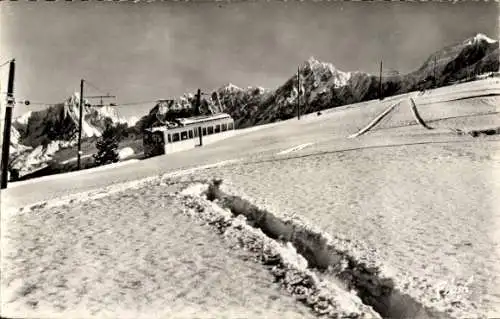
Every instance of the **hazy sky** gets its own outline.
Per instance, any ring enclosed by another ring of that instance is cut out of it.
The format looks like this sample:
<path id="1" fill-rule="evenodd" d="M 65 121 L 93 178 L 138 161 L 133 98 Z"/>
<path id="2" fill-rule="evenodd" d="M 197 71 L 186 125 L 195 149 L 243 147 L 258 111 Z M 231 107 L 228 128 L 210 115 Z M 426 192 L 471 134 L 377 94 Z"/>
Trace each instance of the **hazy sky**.
<path id="1" fill-rule="evenodd" d="M 173 98 L 200 88 L 207 90 L 214 89 L 230 82 L 241 87 L 258 86 L 273 88 L 281 84 L 295 72 L 297 65 L 312 55 L 345 71 L 359 70 L 376 74 L 380 58 L 384 60 L 384 66 L 404 72 L 418 68 L 433 51 L 481 32 L 498 39 L 498 4 L 493 2 L 437 3 L 414 3 L 312 2 L 234 2 L 230 3 L 156 2 L 151 3 L 107 2 L 2 2 L 0 4 L 0 64 L 13 57 L 17 60 L 16 81 L 16 98 L 49 103 L 59 102 L 78 90 L 81 77 L 103 90 L 117 96 L 117 103 L 155 100 L 161 98 Z M 121 115 L 142 115 L 154 105 L 150 103 L 144 105 L 120 107 Z M 17 105 L 15 115 L 19 115 L 29 108 Z M 96 95 L 101 93 L 89 87 L 86 93 Z M 2 76 L 1 90 L 5 91 L 6 77 Z M 32 105 L 29 109 L 38 110 L 40 106 Z M 3 76 L 7 68 L 2 67 Z"/>

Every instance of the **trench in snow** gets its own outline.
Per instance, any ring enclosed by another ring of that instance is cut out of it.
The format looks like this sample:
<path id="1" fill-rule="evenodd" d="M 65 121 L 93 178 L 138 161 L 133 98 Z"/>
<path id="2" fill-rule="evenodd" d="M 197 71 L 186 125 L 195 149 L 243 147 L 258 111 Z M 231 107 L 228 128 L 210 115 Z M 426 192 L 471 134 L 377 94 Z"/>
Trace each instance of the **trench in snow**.
<path id="1" fill-rule="evenodd" d="M 378 269 L 369 267 L 363 263 L 359 263 L 345 252 L 339 250 L 328 244 L 324 234 L 314 232 L 291 221 L 284 221 L 270 213 L 257 207 L 248 201 L 237 196 L 226 194 L 219 188 L 223 180 L 215 180 L 210 183 L 206 196 L 208 200 L 213 201 L 217 200 L 217 204 L 230 210 L 234 216 L 244 215 L 250 225 L 261 230 L 266 236 L 285 243 L 290 242 L 300 254 L 307 260 L 309 267 L 320 272 L 333 269 L 336 277 L 342 281 L 349 289 L 354 289 L 358 296 L 364 304 L 370 306 L 384 318 L 451 318 L 448 314 L 426 307 L 410 296 L 401 292 L 396 288 L 392 279 L 382 277 Z"/>

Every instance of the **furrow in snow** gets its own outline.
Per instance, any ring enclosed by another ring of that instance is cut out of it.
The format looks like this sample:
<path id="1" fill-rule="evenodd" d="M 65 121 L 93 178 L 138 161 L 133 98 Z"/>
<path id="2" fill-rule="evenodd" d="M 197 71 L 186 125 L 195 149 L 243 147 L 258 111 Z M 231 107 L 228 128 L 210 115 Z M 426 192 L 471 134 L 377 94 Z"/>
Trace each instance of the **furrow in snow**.
<path id="1" fill-rule="evenodd" d="M 250 225 L 260 230 L 267 236 L 284 244 L 290 243 L 307 262 L 308 269 L 317 271 L 324 275 L 331 280 L 339 280 L 349 289 L 354 290 L 365 305 L 371 306 L 381 317 L 400 318 L 451 318 L 448 314 L 426 307 L 410 296 L 401 292 L 396 288 L 392 279 L 383 277 L 377 265 L 371 265 L 357 260 L 347 252 L 337 249 L 332 242 L 328 235 L 313 229 L 297 220 L 285 220 L 265 210 L 255 206 L 250 202 L 236 195 L 231 194 L 231 190 L 223 187 L 221 179 L 210 184 L 207 194 L 207 199 L 214 201 L 217 205 L 230 210 L 234 216 L 244 216 Z"/>
<path id="2" fill-rule="evenodd" d="M 198 183 L 190 186 L 179 194 L 184 197 L 186 206 L 190 209 L 188 213 L 202 219 L 209 224 L 216 228 L 219 233 L 231 241 L 236 242 L 244 249 L 254 252 L 257 260 L 267 266 L 276 279 L 281 285 L 283 289 L 287 291 L 310 308 L 316 314 L 323 317 L 334 318 L 381 318 L 370 306 L 364 305 L 360 299 L 353 293 L 349 291 L 339 282 L 320 279 L 316 273 L 308 267 L 308 262 L 296 249 L 292 243 L 282 241 L 272 237 L 256 223 L 255 219 L 244 214 L 237 214 L 217 198 L 212 185 Z"/>

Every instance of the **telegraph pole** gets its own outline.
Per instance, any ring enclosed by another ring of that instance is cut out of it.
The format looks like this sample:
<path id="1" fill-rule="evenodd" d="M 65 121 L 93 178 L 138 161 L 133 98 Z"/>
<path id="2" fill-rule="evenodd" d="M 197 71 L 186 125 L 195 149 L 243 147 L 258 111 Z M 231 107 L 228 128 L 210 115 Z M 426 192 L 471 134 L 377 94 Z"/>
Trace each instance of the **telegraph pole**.
<path id="1" fill-rule="evenodd" d="M 201 89 L 199 89 L 197 90 L 196 103 L 196 115 L 200 115 L 202 113 L 200 112 L 201 106 Z M 203 146 L 202 127 L 200 126 L 198 127 L 198 131 L 200 146 Z"/>
<path id="2" fill-rule="evenodd" d="M 297 81 L 298 85 L 297 89 L 298 93 L 297 100 L 297 117 L 299 121 L 300 119 L 300 66 L 298 67 L 297 76 Z"/>
<path id="3" fill-rule="evenodd" d="M 380 66 L 379 83 L 379 98 L 381 101 L 383 97 L 382 94 L 382 61 L 380 61 Z"/>
<path id="4" fill-rule="evenodd" d="M 79 116 L 79 123 L 78 144 L 77 166 L 78 170 L 82 169 L 81 168 L 81 157 L 82 153 L 81 148 L 82 128 L 83 118 L 83 95 L 84 83 L 84 79 L 81 79 L 80 91 L 80 95 Z"/>
<path id="5" fill-rule="evenodd" d="M 200 112 L 201 106 L 201 89 L 199 89 L 197 90 L 196 101 L 196 112 L 195 110 L 196 115 L 200 115 L 201 111 Z"/>
<path id="6" fill-rule="evenodd" d="M 437 61 L 437 57 L 435 55 L 434 58 L 434 68 L 433 73 L 434 81 L 433 85 L 434 83 L 434 88 L 438 87 L 437 86 L 436 70 Z"/>
<path id="7" fill-rule="evenodd" d="M 15 65 L 15 61 L 14 59 L 10 61 L 7 94 L 7 102 L 5 116 L 5 123 L 3 135 L 2 156 L 1 166 L 2 170 L 1 181 L 1 189 L 6 189 L 8 181 L 8 173 L 10 145 L 10 141 L 12 118 L 12 114 L 14 103 L 13 91 L 14 91 Z"/>

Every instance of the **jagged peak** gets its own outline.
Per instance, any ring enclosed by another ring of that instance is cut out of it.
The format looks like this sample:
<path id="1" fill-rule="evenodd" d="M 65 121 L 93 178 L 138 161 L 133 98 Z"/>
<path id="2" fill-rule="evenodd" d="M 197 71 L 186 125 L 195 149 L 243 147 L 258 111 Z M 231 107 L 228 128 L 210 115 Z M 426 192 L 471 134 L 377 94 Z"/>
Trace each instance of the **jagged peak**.
<path id="1" fill-rule="evenodd" d="M 242 90 L 241 88 L 229 82 L 229 83 L 221 88 L 221 90 L 230 90 L 228 91 L 237 90 Z"/>
<path id="2" fill-rule="evenodd" d="M 303 63 L 301 68 L 303 69 L 308 67 L 312 69 L 319 67 L 332 66 L 332 67 L 334 66 L 329 63 L 325 63 L 320 61 L 313 56 L 311 56 Z"/>
<path id="3" fill-rule="evenodd" d="M 494 43 L 499 41 L 498 40 L 494 40 L 490 38 L 489 37 L 482 33 L 478 33 L 474 38 L 480 40 L 484 40 L 490 43 Z"/>
<path id="4" fill-rule="evenodd" d="M 28 123 L 30 116 L 31 118 L 32 112 L 33 111 L 30 111 L 23 113 L 21 116 L 16 119 L 16 121 L 17 123 L 26 125 Z"/>
<path id="5" fill-rule="evenodd" d="M 494 40 L 482 33 L 477 33 L 475 36 L 466 40 L 466 44 L 473 44 L 481 41 L 485 41 L 489 43 L 497 43 L 498 41 L 499 40 Z"/>
<path id="6" fill-rule="evenodd" d="M 332 74 L 339 73 L 345 74 L 344 73 L 346 72 L 341 72 L 343 71 L 337 69 L 332 63 L 324 62 L 320 61 L 313 56 L 311 56 L 304 62 L 300 69 L 302 70 L 307 69 L 316 70 L 325 69 L 329 70 Z"/>
<path id="7" fill-rule="evenodd" d="M 306 63 L 310 64 L 311 65 L 318 64 L 321 62 L 313 56 L 310 56 L 306 61 Z"/>

